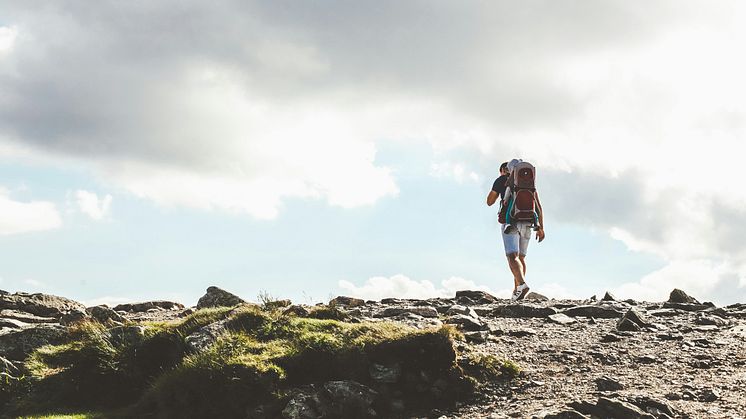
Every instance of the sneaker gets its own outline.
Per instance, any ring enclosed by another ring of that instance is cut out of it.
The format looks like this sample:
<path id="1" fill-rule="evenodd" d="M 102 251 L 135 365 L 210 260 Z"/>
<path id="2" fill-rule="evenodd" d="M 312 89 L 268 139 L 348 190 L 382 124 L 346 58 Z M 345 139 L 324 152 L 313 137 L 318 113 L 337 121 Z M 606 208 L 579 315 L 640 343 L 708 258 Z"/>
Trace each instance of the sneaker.
<path id="1" fill-rule="evenodd" d="M 516 294 L 519 296 L 515 299 L 520 300 L 524 299 L 530 288 L 528 286 L 525 282 L 524 283 L 519 285 L 514 292 L 514 296 Z"/>
<path id="2" fill-rule="evenodd" d="M 511 297 L 511 301 L 517 301 L 519 298 L 521 294 L 521 292 L 519 289 L 515 289 L 512 293 Z"/>

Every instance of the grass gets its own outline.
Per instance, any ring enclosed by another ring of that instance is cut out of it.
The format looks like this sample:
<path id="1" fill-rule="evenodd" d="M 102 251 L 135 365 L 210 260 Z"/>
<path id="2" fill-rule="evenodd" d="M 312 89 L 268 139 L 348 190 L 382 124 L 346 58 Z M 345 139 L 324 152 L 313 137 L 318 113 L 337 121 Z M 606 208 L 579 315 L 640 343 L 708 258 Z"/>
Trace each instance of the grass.
<path id="1" fill-rule="evenodd" d="M 336 380 L 354 380 L 378 390 L 380 395 L 376 410 L 385 417 L 391 396 L 403 399 L 411 411 L 452 403 L 472 391 L 474 380 L 468 377 L 457 363 L 453 342 L 464 337 L 452 326 L 426 330 L 419 330 L 393 322 L 349 323 L 338 320 L 340 311 L 332 307 L 320 306 L 311 311 L 316 319 L 282 315 L 280 311 L 252 305 L 243 305 L 230 308 L 213 308 L 200 310 L 174 323 L 147 323 L 141 338 L 126 340 L 112 339 L 112 329 L 95 322 L 82 323 L 72 328 L 70 341 L 61 345 L 40 347 L 24 363 L 29 374 L 27 391 L 16 394 L 8 406 L 18 414 L 41 414 L 51 411 L 103 411 L 120 410 L 119 417 L 243 417 L 250 408 L 261 406 L 269 416 L 278 415 L 293 390 L 301 386 Z M 190 354 L 186 349 L 184 338 L 202 327 L 225 319 L 225 330 L 206 350 Z M 483 357 L 469 361 L 467 368 L 479 377 L 517 375 L 518 366 Z M 402 377 L 395 383 L 381 384 L 373 381 L 370 372 L 373 365 L 397 365 Z M 30 417 L 98 417 L 91 413 L 68 416 L 25 416 Z"/>

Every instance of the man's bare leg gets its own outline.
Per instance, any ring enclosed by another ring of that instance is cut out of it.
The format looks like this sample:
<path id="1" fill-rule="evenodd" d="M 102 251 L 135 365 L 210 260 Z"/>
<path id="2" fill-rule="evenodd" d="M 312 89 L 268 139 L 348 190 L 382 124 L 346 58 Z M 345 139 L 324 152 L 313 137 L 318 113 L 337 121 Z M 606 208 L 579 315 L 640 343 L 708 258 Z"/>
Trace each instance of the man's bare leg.
<path id="1" fill-rule="evenodd" d="M 526 263 L 525 259 L 526 255 L 519 254 L 519 260 L 522 266 L 522 270 L 524 279 L 525 281 L 526 273 Z"/>
<path id="2" fill-rule="evenodd" d="M 507 255 L 508 264 L 514 276 L 514 284 L 515 288 L 524 283 L 525 279 L 524 275 L 525 265 L 520 261 L 518 253 L 512 253 Z"/>

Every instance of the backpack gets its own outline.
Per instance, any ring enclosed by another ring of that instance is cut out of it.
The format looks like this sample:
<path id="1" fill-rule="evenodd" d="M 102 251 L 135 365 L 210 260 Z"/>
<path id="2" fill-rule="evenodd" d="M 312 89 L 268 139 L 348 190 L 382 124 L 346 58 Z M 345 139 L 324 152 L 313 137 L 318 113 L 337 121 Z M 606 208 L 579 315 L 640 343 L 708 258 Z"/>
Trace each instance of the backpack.
<path id="1" fill-rule="evenodd" d="M 519 162 L 514 168 L 507 181 L 506 195 L 499 212 L 498 221 L 502 224 L 509 224 L 519 222 L 528 222 L 535 226 L 538 224 L 538 208 L 536 204 L 536 190 L 535 186 L 536 170 L 534 166 L 527 162 Z"/>

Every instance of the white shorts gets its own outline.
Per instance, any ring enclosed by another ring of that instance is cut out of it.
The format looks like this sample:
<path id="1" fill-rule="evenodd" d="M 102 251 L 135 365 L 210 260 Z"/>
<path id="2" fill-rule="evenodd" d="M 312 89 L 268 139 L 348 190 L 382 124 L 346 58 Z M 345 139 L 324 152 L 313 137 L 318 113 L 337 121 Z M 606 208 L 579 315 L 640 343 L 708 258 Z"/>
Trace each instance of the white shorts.
<path id="1" fill-rule="evenodd" d="M 501 225 L 501 233 L 503 240 L 506 255 L 514 253 L 518 253 L 521 255 L 526 255 L 529 242 L 531 238 L 532 230 L 531 223 L 527 223 L 521 222 L 522 223 L 515 224 L 516 230 L 509 234 L 505 233 L 506 224 Z"/>

